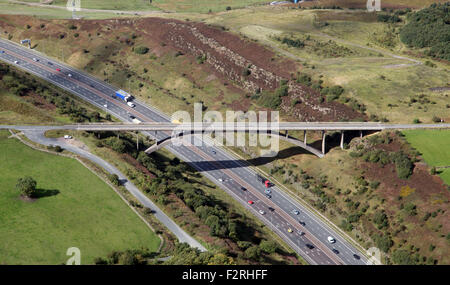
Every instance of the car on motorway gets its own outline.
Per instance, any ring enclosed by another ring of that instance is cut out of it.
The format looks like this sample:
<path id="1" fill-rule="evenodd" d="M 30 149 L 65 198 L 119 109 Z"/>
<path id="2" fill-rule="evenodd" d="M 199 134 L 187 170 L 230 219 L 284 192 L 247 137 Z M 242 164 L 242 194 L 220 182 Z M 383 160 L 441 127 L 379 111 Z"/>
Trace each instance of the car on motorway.
<path id="1" fill-rule="evenodd" d="M 298 215 L 301 213 L 297 210 L 293 210 L 293 212 L 292 210 L 293 214 Z"/>
<path id="2" fill-rule="evenodd" d="M 48 62 L 48 65 L 53 65 L 53 63 L 52 62 Z"/>
<path id="3" fill-rule="evenodd" d="M 14 62 L 15 64 L 19 64 L 19 63 L 16 59 Z"/>
<path id="4" fill-rule="evenodd" d="M 71 75 L 69 72 L 68 77 L 72 77 L 72 73 Z"/>
<path id="5" fill-rule="evenodd" d="M 315 247 L 311 244 L 305 244 L 308 249 L 314 249 Z"/>
<path id="6" fill-rule="evenodd" d="M 353 257 L 358 260 L 360 259 L 360 256 L 356 254 L 353 254 Z"/>
<path id="7" fill-rule="evenodd" d="M 126 102 L 128 103 L 126 104 L 132 108 L 136 107 L 134 106 L 136 105 L 131 102 Z"/>
<path id="8" fill-rule="evenodd" d="M 40 61 L 36 58 L 31 59 L 36 62 Z"/>
<path id="9" fill-rule="evenodd" d="M 266 214 L 265 213 L 265 211 L 261 210 L 259 210 L 259 213 L 262 215 Z"/>
<path id="10" fill-rule="evenodd" d="M 265 196 L 269 199 L 273 198 L 272 197 L 272 195 L 270 194 L 265 194 Z"/>
<path id="11" fill-rule="evenodd" d="M 214 154 L 216 154 L 216 151 L 214 150 L 210 151 Z"/>
<path id="12" fill-rule="evenodd" d="M 56 71 L 60 72 L 62 70 L 60 68 L 56 68 Z"/>
<path id="13" fill-rule="evenodd" d="M 6 51 L 0 50 L 0 54 L 4 54 L 5 52 Z"/>
<path id="14" fill-rule="evenodd" d="M 265 189 L 265 193 L 267 194 L 271 194 L 271 190 L 269 189 Z"/>
<path id="15" fill-rule="evenodd" d="M 251 200 L 250 199 L 247 203 L 251 205 L 255 203 Z"/>
<path id="16" fill-rule="evenodd" d="M 274 212 L 276 210 L 272 207 L 268 207 L 269 211 Z"/>
<path id="17" fill-rule="evenodd" d="M 289 228 L 286 230 L 290 233 L 292 233 L 294 231 L 290 228 Z"/>
<path id="18" fill-rule="evenodd" d="M 298 220 L 300 221 L 298 221 L 300 225 L 305 226 L 306 225 L 305 222 Z"/>
<path id="19" fill-rule="evenodd" d="M 328 240 L 329 243 L 335 243 L 336 241 L 332 236 L 328 236 L 327 240 Z"/>
<path id="20" fill-rule="evenodd" d="M 306 234 L 302 231 L 298 230 L 297 232 L 300 236 L 304 236 L 302 235 Z"/>
<path id="21" fill-rule="evenodd" d="M 339 254 L 339 251 L 338 250 L 333 248 L 332 250 L 334 252 L 332 253 Z"/>
<path id="22" fill-rule="evenodd" d="M 129 115 L 130 120 L 131 119 L 135 119 L 136 117 L 132 115 Z"/>
<path id="23" fill-rule="evenodd" d="M 240 189 L 243 191 L 244 191 L 248 190 L 244 187 L 242 185 Z"/>
<path id="24" fill-rule="evenodd" d="M 72 136 L 68 135 L 64 135 L 64 139 L 72 139 Z"/>

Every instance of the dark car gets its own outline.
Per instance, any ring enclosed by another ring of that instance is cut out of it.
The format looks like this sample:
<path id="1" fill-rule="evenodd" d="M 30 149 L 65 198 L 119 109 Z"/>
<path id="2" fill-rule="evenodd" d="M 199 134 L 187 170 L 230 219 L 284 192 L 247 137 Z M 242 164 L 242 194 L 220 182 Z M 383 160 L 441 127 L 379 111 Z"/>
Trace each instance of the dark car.
<path id="1" fill-rule="evenodd" d="M 272 207 L 268 207 L 269 211 L 273 212 L 274 211 L 276 210 Z"/>
<path id="2" fill-rule="evenodd" d="M 309 249 L 314 249 L 315 247 L 314 246 L 310 244 L 306 244 L 306 247 Z"/>
<path id="3" fill-rule="evenodd" d="M 130 115 L 129 118 L 131 119 L 135 119 L 136 117 L 132 115 Z"/>
<path id="4" fill-rule="evenodd" d="M 339 254 L 339 251 L 336 249 L 332 249 L 332 250 L 335 254 Z"/>
<path id="5" fill-rule="evenodd" d="M 242 192 L 243 191 L 244 191 L 248 190 L 244 187 L 241 187 Z"/>
<path id="6" fill-rule="evenodd" d="M 306 225 L 305 222 L 298 220 L 300 221 L 298 221 L 300 225 L 305 226 Z"/>
<path id="7" fill-rule="evenodd" d="M 353 254 L 353 257 L 358 260 L 360 259 L 360 256 L 356 254 Z"/>
<path id="8" fill-rule="evenodd" d="M 53 65 L 53 63 L 49 62 L 48 63 L 49 65 Z"/>

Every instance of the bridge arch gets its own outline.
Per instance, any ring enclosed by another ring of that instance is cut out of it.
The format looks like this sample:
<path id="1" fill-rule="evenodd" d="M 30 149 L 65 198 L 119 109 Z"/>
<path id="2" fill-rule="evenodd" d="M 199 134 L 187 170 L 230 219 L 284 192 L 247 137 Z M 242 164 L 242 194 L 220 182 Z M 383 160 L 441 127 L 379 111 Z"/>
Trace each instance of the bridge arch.
<path id="1" fill-rule="evenodd" d="M 279 132 L 273 132 L 269 131 L 267 134 L 271 136 L 275 136 L 282 140 L 286 141 L 302 148 L 315 155 L 320 158 L 321 158 L 325 155 L 320 151 L 295 138 L 282 134 Z M 193 130 L 189 132 L 183 132 L 179 133 L 175 136 L 169 136 L 163 139 L 158 141 L 153 145 L 145 151 L 148 155 L 149 154 L 158 150 L 172 143 L 174 139 L 185 136 L 191 136 L 196 134 Z M 204 133 L 202 132 L 198 132 L 197 134 Z"/>

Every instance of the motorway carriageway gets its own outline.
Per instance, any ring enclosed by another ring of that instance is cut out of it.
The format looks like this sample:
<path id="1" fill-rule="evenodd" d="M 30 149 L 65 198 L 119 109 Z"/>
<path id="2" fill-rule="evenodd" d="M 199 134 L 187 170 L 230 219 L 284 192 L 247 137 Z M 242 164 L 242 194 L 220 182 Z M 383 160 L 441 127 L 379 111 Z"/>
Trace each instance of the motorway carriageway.
<path id="1" fill-rule="evenodd" d="M 191 165 L 224 190 L 258 217 L 261 221 L 267 225 L 310 264 L 366 264 L 367 260 L 355 247 L 308 209 L 294 200 L 276 186 L 271 187 L 272 199 L 267 198 L 264 194 L 265 186 L 257 180 L 256 172 L 242 162 L 227 153 L 221 148 L 215 147 L 204 142 L 202 146 L 167 146 L 168 150 Z M 94 105 L 110 113 L 123 121 L 131 121 L 129 116 L 132 115 L 144 122 L 170 122 L 169 118 L 154 108 L 146 106 L 138 100 L 134 100 L 136 107 L 131 109 L 124 101 L 116 99 L 114 94 L 117 89 L 103 82 L 73 68 L 37 53 L 4 40 L 0 40 L 0 49 L 6 52 L 0 55 L 0 59 L 12 64 L 17 60 L 19 62 L 16 66 L 36 75 L 84 99 Z M 161 140 L 169 135 L 163 132 L 142 132 L 154 139 Z M 327 236 L 333 236 L 336 240 L 335 245 L 327 242 Z M 294 215 L 293 210 L 300 210 L 300 215 Z M 254 201 L 254 205 L 247 205 L 248 200 Z M 338 254 L 332 252 L 332 248 L 338 250 Z M 307 244 L 314 245 L 312 249 L 308 248 Z M 265 215 L 259 214 L 259 210 L 263 210 Z M 292 229 L 292 233 L 287 232 L 288 227 Z M 245 187 L 248 191 L 243 191 L 240 187 Z M 357 254 L 361 258 L 355 258 L 353 254 Z M 62 71 L 55 71 L 58 67 Z M 275 210 L 270 212 L 269 207 Z M 301 226 L 300 221 L 305 225 Z"/>

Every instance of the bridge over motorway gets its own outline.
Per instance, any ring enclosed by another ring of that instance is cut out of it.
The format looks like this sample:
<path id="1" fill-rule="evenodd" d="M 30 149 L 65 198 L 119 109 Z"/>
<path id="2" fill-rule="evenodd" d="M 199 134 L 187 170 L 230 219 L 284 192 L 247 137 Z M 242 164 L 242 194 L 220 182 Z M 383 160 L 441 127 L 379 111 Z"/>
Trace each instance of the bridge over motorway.
<path id="1" fill-rule="evenodd" d="M 450 129 L 450 124 L 446 123 L 426 124 L 390 124 L 370 122 L 265 122 L 224 122 L 204 123 L 200 122 L 188 123 L 152 122 L 146 122 L 144 123 L 95 123 L 63 125 L 0 125 L 0 129 L 33 130 L 59 130 L 96 131 L 138 131 L 171 132 L 170 136 L 156 143 L 146 150 L 147 153 L 151 153 L 171 143 L 173 139 L 183 136 L 212 132 L 220 133 L 229 132 L 265 133 L 271 136 L 275 136 L 305 149 L 319 157 L 323 157 L 325 153 L 327 132 L 341 132 L 340 148 L 344 148 L 344 131 L 360 131 L 361 138 L 364 131 L 378 131 L 390 129 L 400 130 L 411 129 Z M 320 151 L 306 144 L 307 135 L 307 131 L 322 131 L 322 150 Z M 303 141 L 288 135 L 288 131 L 304 131 Z M 280 132 L 284 130 L 284 134 Z"/>

